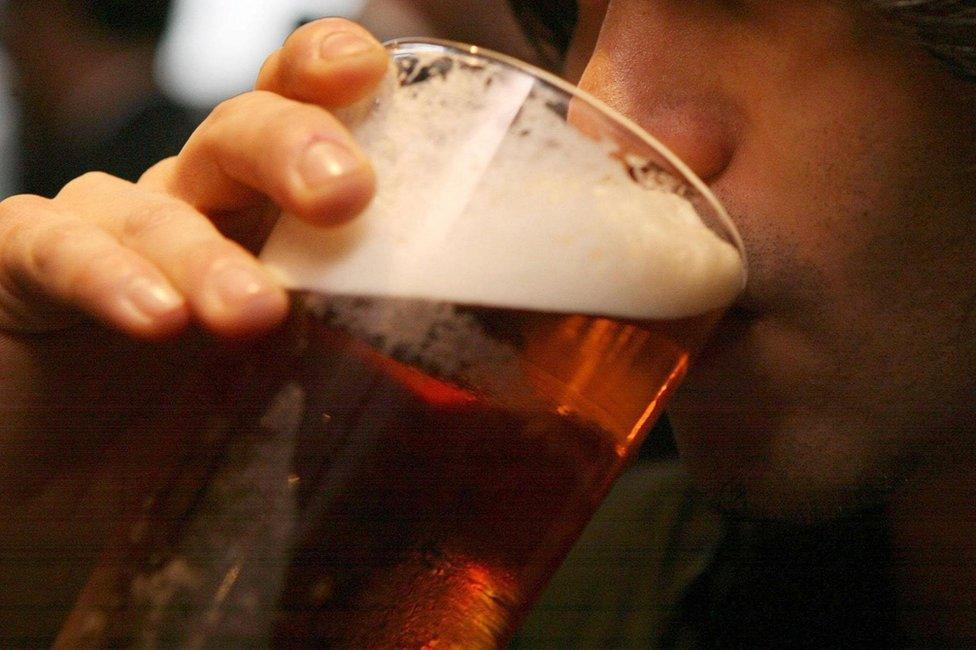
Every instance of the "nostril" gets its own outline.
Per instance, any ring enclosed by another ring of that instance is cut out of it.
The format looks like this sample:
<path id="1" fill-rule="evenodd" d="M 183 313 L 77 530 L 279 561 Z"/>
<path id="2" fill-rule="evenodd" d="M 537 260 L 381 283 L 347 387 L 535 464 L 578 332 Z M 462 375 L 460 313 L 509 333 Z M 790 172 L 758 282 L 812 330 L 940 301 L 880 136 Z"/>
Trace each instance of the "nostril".
<path id="1" fill-rule="evenodd" d="M 720 176 L 731 163 L 735 150 L 732 129 L 727 123 L 690 107 L 654 111 L 658 114 L 645 117 L 637 116 L 637 121 L 650 133 L 659 140 L 691 168 L 693 172 L 706 182 L 712 182 Z"/>
<path id="2" fill-rule="evenodd" d="M 666 146 L 705 182 L 714 182 L 730 165 L 734 157 L 743 122 L 742 114 L 733 100 L 714 84 L 705 79 L 684 81 L 668 78 L 659 74 L 635 74 L 634 65 L 618 52 L 597 46 L 581 77 L 578 85 L 635 122 Z"/>
<path id="3" fill-rule="evenodd" d="M 665 107 L 660 105 L 650 108 L 627 102 L 613 101 L 611 97 L 608 104 L 635 122 L 682 160 L 694 173 L 706 183 L 713 182 L 724 173 L 734 158 L 737 129 L 732 126 L 733 121 L 692 106 Z M 586 121 L 580 116 L 574 116 L 577 123 Z"/>
<path id="4" fill-rule="evenodd" d="M 730 103 L 713 93 L 689 95 L 661 85 L 649 83 L 626 83 L 619 71 L 612 67 L 606 57 L 596 52 L 578 85 L 638 124 L 668 148 L 705 182 L 715 181 L 726 169 L 734 157 L 737 133 L 738 113 Z"/>

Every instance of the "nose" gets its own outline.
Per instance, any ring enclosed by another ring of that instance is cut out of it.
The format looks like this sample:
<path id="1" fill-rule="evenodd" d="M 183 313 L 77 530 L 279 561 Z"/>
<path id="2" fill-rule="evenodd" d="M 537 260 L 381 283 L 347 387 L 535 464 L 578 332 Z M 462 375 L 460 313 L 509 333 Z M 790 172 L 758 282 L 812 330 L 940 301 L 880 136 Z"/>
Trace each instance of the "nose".
<path id="1" fill-rule="evenodd" d="M 579 86 L 637 123 L 677 155 L 705 182 L 715 182 L 731 164 L 735 152 L 736 112 L 717 87 L 701 74 L 701 64 L 683 65 L 682 61 L 650 51 L 656 45 L 645 40 L 621 37 L 610 32 L 606 23 L 579 81 Z"/>

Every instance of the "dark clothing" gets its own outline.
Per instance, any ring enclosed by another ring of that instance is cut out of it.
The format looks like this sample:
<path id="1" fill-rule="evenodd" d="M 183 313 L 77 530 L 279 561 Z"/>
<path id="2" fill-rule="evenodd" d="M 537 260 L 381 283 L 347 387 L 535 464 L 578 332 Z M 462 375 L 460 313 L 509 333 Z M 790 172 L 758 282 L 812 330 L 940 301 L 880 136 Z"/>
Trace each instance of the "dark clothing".
<path id="1" fill-rule="evenodd" d="M 130 111 L 126 118 L 106 128 L 96 136 L 84 136 L 75 141 L 68 139 L 48 140 L 31 134 L 30 129 L 26 128 L 21 159 L 21 173 L 17 191 L 52 197 L 69 181 L 88 171 L 102 171 L 134 182 L 146 169 L 164 158 L 178 153 L 200 120 L 200 115 L 172 101 L 161 94 L 155 94 Z"/>
<path id="2" fill-rule="evenodd" d="M 850 519 L 812 528 L 728 521 L 707 507 L 675 462 L 644 462 L 622 477 L 510 647 L 515 648 L 592 648 L 777 647 L 889 647 L 897 645 L 894 594 L 887 580 L 888 540 L 883 518 L 876 512 L 866 512 Z"/>

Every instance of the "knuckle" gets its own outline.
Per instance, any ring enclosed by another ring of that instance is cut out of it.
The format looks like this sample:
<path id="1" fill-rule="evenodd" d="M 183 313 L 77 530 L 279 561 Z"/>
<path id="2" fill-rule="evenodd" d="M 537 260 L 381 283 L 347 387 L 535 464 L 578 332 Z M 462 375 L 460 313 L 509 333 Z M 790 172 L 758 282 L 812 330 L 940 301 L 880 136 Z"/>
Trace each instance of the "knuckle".
<path id="1" fill-rule="evenodd" d="M 36 214 L 48 203 L 48 199 L 28 194 L 18 194 L 0 201 L 0 264 L 8 268 L 12 263 L 12 256 L 18 253 L 23 248 L 21 243 L 32 223 L 37 221 Z"/>
<path id="2" fill-rule="evenodd" d="M 3 222 L 2 235 L 0 235 L 0 270 L 4 275 L 22 273 L 24 254 L 29 249 L 28 240 L 30 231 L 32 227 L 28 222 L 22 219 L 6 218 Z"/>
<path id="3" fill-rule="evenodd" d="M 188 225 L 188 221 L 184 212 L 180 207 L 168 202 L 157 202 L 145 206 L 141 209 L 124 216 L 120 233 L 120 238 L 122 242 L 138 241 L 164 230 L 177 230 Z"/>
<path id="4" fill-rule="evenodd" d="M 232 114 L 239 108 L 241 101 L 241 94 L 233 97 L 223 100 L 214 106 L 201 126 L 207 127 L 215 122 L 221 122 L 227 118 L 228 114 Z"/>
<path id="5" fill-rule="evenodd" d="M 33 238 L 43 222 L 42 212 L 50 202 L 48 199 L 32 195 L 14 195 L 0 202 L 0 266 L 8 272 L 24 267 L 25 255 L 31 250 Z"/>
<path id="6" fill-rule="evenodd" d="M 180 271 L 176 274 L 185 278 L 185 280 L 194 283 L 200 282 L 211 274 L 215 269 L 231 260 L 240 259 L 241 252 L 235 245 L 219 236 L 199 239 L 186 245 L 175 259 L 173 268 Z"/>
<path id="7" fill-rule="evenodd" d="M 219 235 L 198 239 L 194 244 L 187 246 L 183 253 L 183 260 L 187 263 L 195 262 L 200 264 L 202 268 L 208 268 L 218 261 L 239 256 L 240 252 L 236 245 Z"/>
<path id="8" fill-rule="evenodd" d="M 212 140 L 215 132 L 233 116 L 240 108 L 240 101 L 236 96 L 222 101 L 211 109 L 210 113 L 203 120 L 191 136 L 188 147 L 192 148 L 195 145 L 205 144 Z"/>
<path id="9" fill-rule="evenodd" d="M 17 231 L 21 226 L 12 229 L 9 236 L 4 237 L 4 242 L 0 244 L 0 296 L 15 296 L 22 293 L 28 283 L 24 281 L 24 270 L 21 261 L 22 255 L 19 250 L 12 242 L 18 235 Z"/>
<path id="10" fill-rule="evenodd" d="M 39 196 L 33 195 L 22 194 L 8 197 L 0 202 L 0 222 L 8 222 L 15 219 L 26 217 L 47 205 L 49 200 Z"/>
<path id="11" fill-rule="evenodd" d="M 87 257 L 80 261 L 76 268 L 67 270 L 64 275 L 63 281 L 69 293 L 96 291 L 127 276 L 131 272 L 132 262 L 132 256 L 127 250 L 120 247 L 114 247 L 103 251 L 100 255 Z"/>
<path id="12" fill-rule="evenodd" d="M 177 157 L 174 156 L 164 159 L 150 166 L 146 171 L 142 173 L 136 185 L 145 186 L 154 186 L 159 184 L 171 174 L 177 162 Z"/>
<path id="13" fill-rule="evenodd" d="M 38 276 L 53 275 L 62 272 L 65 260 L 69 258 L 72 248 L 78 246 L 85 240 L 88 229 L 81 226 L 64 224 L 52 227 L 24 231 L 24 249 L 27 254 L 27 263 L 32 275 Z"/>
<path id="14" fill-rule="evenodd" d="M 83 174 L 68 182 L 58 193 L 55 198 L 57 200 L 63 200 L 72 196 L 80 192 L 89 192 L 93 188 L 99 188 L 114 185 L 120 182 L 125 182 L 104 172 L 96 171 L 91 171 Z"/>
<path id="15" fill-rule="evenodd" d="M 315 136 L 335 136 L 339 135 L 333 124 L 311 111 L 307 111 L 301 106 L 292 106 L 282 111 L 282 120 L 277 123 L 267 124 L 263 139 L 280 152 L 290 156 L 313 141 Z"/>
<path id="16" fill-rule="evenodd" d="M 257 81 L 255 85 L 256 90 L 270 89 L 276 85 L 279 65 L 281 60 L 282 53 L 282 49 L 278 49 L 269 55 L 263 62 L 258 74 Z"/>
<path id="17" fill-rule="evenodd" d="M 255 90 L 224 100 L 215 106 L 197 129 L 181 156 L 184 157 L 189 150 L 191 155 L 200 151 L 209 151 L 225 149 L 231 143 L 236 142 L 242 128 L 247 128 L 247 125 L 266 121 L 258 112 L 258 107 L 273 98 L 282 99 L 270 91 Z M 240 118 L 246 116 L 245 121 Z"/>
<path id="18" fill-rule="evenodd" d="M 343 135 L 346 131 L 335 118 L 324 108 L 295 101 L 267 91 L 254 91 L 230 100 L 227 106 L 218 110 L 226 116 L 246 113 L 254 119 L 230 122 L 218 114 L 201 134 L 198 144 L 209 152 L 224 152 L 228 155 L 253 157 L 255 162 L 275 160 L 277 165 L 283 162 L 279 155 L 291 155 L 297 147 L 304 147 L 314 134 Z"/>
<path id="19" fill-rule="evenodd" d="M 217 104 L 211 111 L 209 115 L 204 122 L 204 125 L 218 123 L 222 123 L 241 114 L 242 111 L 246 111 L 252 107 L 255 102 L 274 95 L 270 91 L 255 90 L 239 94 L 224 100 Z"/>
<path id="20" fill-rule="evenodd" d="M 296 102 L 291 102 L 280 108 L 281 119 L 270 121 L 265 126 L 269 133 L 268 142 L 279 145 L 290 150 L 297 146 L 304 146 L 321 137 L 335 138 L 345 142 L 351 139 L 345 127 L 327 110 L 318 106 Z"/>

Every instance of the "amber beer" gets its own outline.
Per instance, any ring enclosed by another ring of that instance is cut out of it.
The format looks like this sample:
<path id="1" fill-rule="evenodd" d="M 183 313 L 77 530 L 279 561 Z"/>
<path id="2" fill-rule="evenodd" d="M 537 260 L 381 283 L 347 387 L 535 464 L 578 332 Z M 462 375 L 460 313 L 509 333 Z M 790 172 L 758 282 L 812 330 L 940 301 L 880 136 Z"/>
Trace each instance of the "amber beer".
<path id="1" fill-rule="evenodd" d="M 227 423 L 229 444 L 203 475 L 198 468 L 177 475 L 125 538 L 131 543 L 102 565 L 97 589 L 90 586 L 59 640 L 60 646 L 319 646 L 349 648 L 500 647 L 506 642 L 624 464 L 639 445 L 665 394 L 675 387 L 711 316 L 678 323 L 630 322 L 600 317 L 457 305 L 419 300 L 302 295 L 285 330 L 248 353 L 243 365 L 255 372 L 234 389 L 236 421 Z M 390 318 L 416 329 L 406 335 L 389 328 Z"/>

